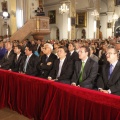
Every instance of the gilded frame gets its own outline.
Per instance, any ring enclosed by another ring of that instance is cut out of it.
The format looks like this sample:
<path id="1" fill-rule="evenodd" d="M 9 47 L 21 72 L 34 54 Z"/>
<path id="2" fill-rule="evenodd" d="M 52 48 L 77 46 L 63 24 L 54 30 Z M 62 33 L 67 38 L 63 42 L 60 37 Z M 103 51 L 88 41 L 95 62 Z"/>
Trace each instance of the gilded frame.
<path id="1" fill-rule="evenodd" d="M 8 5 L 7 7 L 7 1 L 3 1 L 5 2 L 1 2 L 2 11 L 8 11 L 8 7 L 7 9 Z"/>
<path id="2" fill-rule="evenodd" d="M 76 20 L 77 23 L 77 26 L 80 27 L 87 27 L 87 12 L 79 12 L 81 13 L 77 13 L 76 15 L 77 19 L 76 17 L 77 22 Z"/>
<path id="3" fill-rule="evenodd" d="M 112 28 L 112 22 L 107 22 L 107 28 Z"/>
<path id="4" fill-rule="evenodd" d="M 50 20 L 50 24 L 56 24 L 56 10 L 50 10 L 52 11 L 48 11 L 48 17 L 50 18 L 49 22 Z"/>

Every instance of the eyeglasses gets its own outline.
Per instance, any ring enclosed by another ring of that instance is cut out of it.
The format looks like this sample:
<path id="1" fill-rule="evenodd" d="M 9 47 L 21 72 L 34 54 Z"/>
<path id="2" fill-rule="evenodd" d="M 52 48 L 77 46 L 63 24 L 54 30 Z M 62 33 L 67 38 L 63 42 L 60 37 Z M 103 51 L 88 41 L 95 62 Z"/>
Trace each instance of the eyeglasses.
<path id="1" fill-rule="evenodd" d="M 107 53 L 104 55 L 109 55 L 116 54 L 118 53 Z"/>

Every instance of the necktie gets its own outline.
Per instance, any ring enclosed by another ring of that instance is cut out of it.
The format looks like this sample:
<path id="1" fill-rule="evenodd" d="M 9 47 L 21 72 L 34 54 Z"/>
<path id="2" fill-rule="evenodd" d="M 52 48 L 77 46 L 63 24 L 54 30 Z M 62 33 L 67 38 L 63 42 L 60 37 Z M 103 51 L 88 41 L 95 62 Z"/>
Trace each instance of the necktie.
<path id="1" fill-rule="evenodd" d="M 19 56 L 18 54 L 16 58 L 18 61 Z"/>
<path id="2" fill-rule="evenodd" d="M 47 55 L 46 58 L 46 62 L 47 62 L 49 57 Z"/>
<path id="3" fill-rule="evenodd" d="M 84 71 L 85 62 L 82 62 L 81 71 L 80 72 L 79 83 L 82 82 L 83 71 Z"/>
<path id="4" fill-rule="evenodd" d="M 111 75 L 113 71 L 113 65 L 111 63 L 109 70 L 108 80 L 109 78 L 110 80 Z"/>
<path id="5" fill-rule="evenodd" d="M 10 52 L 8 50 L 7 57 L 8 58 Z"/>
<path id="6" fill-rule="evenodd" d="M 29 60 L 29 56 L 27 56 L 27 58 L 25 62 L 24 71 L 25 73 L 26 71 L 27 65 Z"/>
<path id="7" fill-rule="evenodd" d="M 60 76 L 62 68 L 63 62 L 64 61 L 60 61 L 59 66 L 58 75 L 57 73 L 57 78 Z"/>

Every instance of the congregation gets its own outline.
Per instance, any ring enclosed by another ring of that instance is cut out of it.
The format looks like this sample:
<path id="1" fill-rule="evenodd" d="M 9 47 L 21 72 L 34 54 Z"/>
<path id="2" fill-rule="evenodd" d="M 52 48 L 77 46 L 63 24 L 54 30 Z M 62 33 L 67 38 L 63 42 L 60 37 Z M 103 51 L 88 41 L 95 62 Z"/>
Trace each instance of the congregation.
<path id="1" fill-rule="evenodd" d="M 66 40 L 57 41 L 55 40 L 47 40 L 49 41 L 41 40 L 29 40 L 27 39 L 22 42 L 21 42 L 17 40 L 4 42 L 2 40 L 0 43 L 0 68 L 3 69 L 15 72 L 19 72 L 21 74 L 25 74 L 38 77 L 44 78 L 47 80 L 49 80 L 66 84 L 72 85 L 76 87 L 80 87 L 97 90 L 104 93 L 120 95 L 120 69 L 119 52 L 114 45 L 107 40 L 102 41 L 100 40 L 70 40 L 72 41 Z"/>

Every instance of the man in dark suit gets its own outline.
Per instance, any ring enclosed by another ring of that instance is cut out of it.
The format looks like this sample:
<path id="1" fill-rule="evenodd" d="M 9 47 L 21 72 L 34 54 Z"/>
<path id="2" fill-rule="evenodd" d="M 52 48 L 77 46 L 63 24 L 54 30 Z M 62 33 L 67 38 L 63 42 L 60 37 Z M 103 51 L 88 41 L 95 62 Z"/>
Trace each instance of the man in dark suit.
<path id="1" fill-rule="evenodd" d="M 73 61 L 68 59 L 66 56 L 67 54 L 67 48 L 65 47 L 59 47 L 58 50 L 57 54 L 58 54 L 59 59 L 55 60 L 53 67 L 53 68 L 50 72 L 48 79 L 49 80 L 53 80 L 64 83 L 69 84 L 70 84 L 70 80 L 72 76 L 73 72 Z"/>
<path id="2" fill-rule="evenodd" d="M 41 40 L 37 40 L 37 51 L 40 56 L 41 48 Z"/>
<path id="3" fill-rule="evenodd" d="M 0 68 L 8 70 L 8 68 L 9 70 L 11 66 L 12 66 L 14 58 L 15 58 L 15 56 L 14 52 L 12 48 L 13 45 L 12 42 L 9 41 L 5 43 L 5 47 L 7 51 L 7 52 L 4 56 L 0 62 Z"/>
<path id="4" fill-rule="evenodd" d="M 79 60 L 79 56 L 77 52 L 75 50 L 75 44 L 73 43 L 69 43 L 68 48 L 69 51 L 67 55 L 68 59 L 72 60 L 74 63 Z"/>
<path id="5" fill-rule="evenodd" d="M 90 51 L 89 47 L 85 46 L 82 46 L 79 51 L 79 56 L 80 60 L 78 61 L 76 61 L 74 71 L 74 73 L 71 80 L 71 85 L 75 85 L 73 86 L 80 85 L 78 86 L 83 87 L 87 88 L 92 89 L 94 85 L 94 81 L 97 75 L 98 71 L 98 66 L 97 62 L 96 62 L 89 57 L 90 55 Z"/>
<path id="6" fill-rule="evenodd" d="M 106 63 L 103 67 L 101 76 L 98 78 L 97 82 L 97 86 L 100 92 L 111 94 L 113 94 L 120 95 L 120 61 L 118 60 L 119 56 L 117 49 L 114 46 L 110 45 L 112 46 L 108 46 L 106 53 L 106 56 L 108 63 Z"/>
<path id="7" fill-rule="evenodd" d="M 18 45 L 14 47 L 14 53 L 16 54 L 15 57 L 15 58 L 11 67 L 10 70 L 15 72 L 19 72 L 21 63 L 22 63 L 22 61 L 24 54 L 22 54 L 22 46 Z"/>
<path id="8" fill-rule="evenodd" d="M 57 56 L 52 53 L 53 49 L 53 46 L 49 43 L 45 43 L 47 44 L 44 44 L 43 50 L 44 54 L 41 58 L 41 59 L 37 66 L 38 72 L 39 73 L 38 76 L 43 78 L 47 78 L 49 74 L 51 69 L 52 69 L 54 61 L 57 59 Z"/>
<path id="9" fill-rule="evenodd" d="M 33 54 L 34 50 L 33 52 L 33 46 L 29 44 L 29 46 L 28 44 L 25 48 L 25 55 L 27 56 L 24 57 L 20 67 L 20 73 L 24 73 L 32 76 L 36 76 L 37 74 L 37 65 L 39 61 L 39 58 L 35 55 Z"/>

